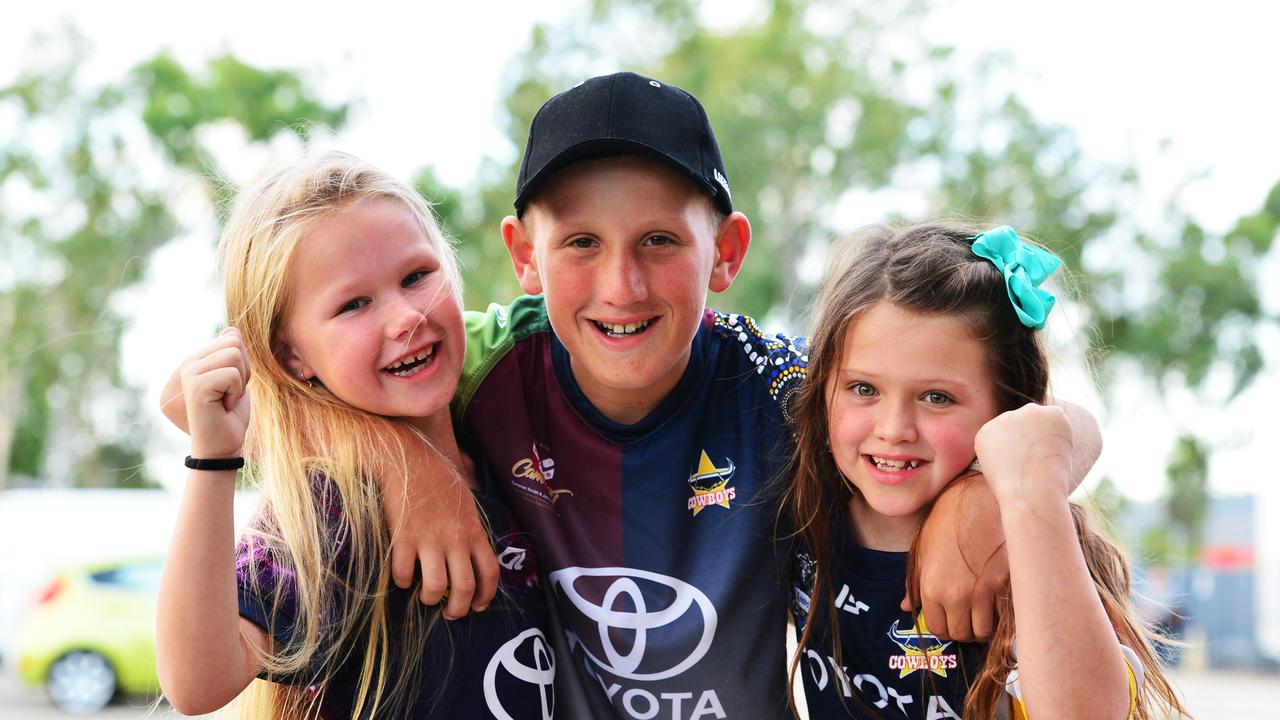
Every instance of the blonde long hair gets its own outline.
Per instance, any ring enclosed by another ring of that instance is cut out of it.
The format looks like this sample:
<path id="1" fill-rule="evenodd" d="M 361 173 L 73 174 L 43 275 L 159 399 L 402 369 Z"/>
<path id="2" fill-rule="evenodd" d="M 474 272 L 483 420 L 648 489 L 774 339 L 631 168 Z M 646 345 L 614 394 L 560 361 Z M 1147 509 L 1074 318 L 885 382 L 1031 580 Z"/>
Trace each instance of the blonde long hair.
<path id="1" fill-rule="evenodd" d="M 242 717 L 316 717 L 320 710 L 320 696 L 308 687 L 322 687 L 339 667 L 357 660 L 359 669 L 352 716 L 401 715 L 414 695 L 423 645 L 438 619 L 438 611 L 422 606 L 411 593 L 399 610 L 405 619 L 391 631 L 389 539 L 375 479 L 394 463 L 406 464 L 405 429 L 393 430 L 392 421 L 349 406 L 322 388 L 294 377 L 277 356 L 280 324 L 290 301 L 289 260 L 317 222 L 350 204 L 372 198 L 392 199 L 410 210 L 437 249 L 453 295 L 460 295 L 459 274 L 453 252 L 425 201 L 414 190 L 348 154 L 329 152 L 291 166 L 241 194 L 224 230 L 219 250 L 225 273 L 227 320 L 241 331 L 249 355 L 251 420 L 246 451 L 252 461 L 248 478 L 262 489 L 262 506 L 241 540 L 247 579 L 257 597 L 274 598 L 286 590 L 295 593 L 296 612 L 286 643 L 276 638 L 273 654 L 260 658 L 267 677 L 305 678 L 300 685 L 254 683 L 237 702 Z M 282 572 L 266 577 L 252 560 L 262 554 Z M 280 620 L 273 611 L 272 627 Z"/>
<path id="2" fill-rule="evenodd" d="M 971 253 L 974 228 L 932 224 L 897 229 L 884 226 L 867 227 L 834 251 L 820 296 L 810 348 L 807 377 L 796 401 L 796 441 L 786 476 L 790 481 L 784 494 L 784 507 L 794 521 L 797 535 L 816 561 L 809 613 L 799 646 L 807 648 L 817 608 L 835 604 L 830 574 L 832 514 L 846 508 L 852 491 L 837 468 L 828 444 L 828 384 L 838 371 L 846 334 L 857 317 L 877 302 L 886 301 L 920 314 L 959 316 L 967 321 L 974 336 L 984 342 L 999 411 L 1013 410 L 1028 402 L 1046 402 L 1050 368 L 1039 333 L 1019 323 L 1010 305 L 1002 276 L 993 264 Z M 1185 714 L 1151 646 L 1152 634 L 1137 617 L 1131 605 L 1129 568 L 1119 550 L 1091 527 L 1084 509 L 1071 507 L 1085 559 L 1108 616 L 1121 642 L 1134 650 L 1144 665 L 1147 678 L 1139 693 L 1135 718 L 1155 718 L 1173 712 Z M 990 720 L 1004 697 L 1004 682 L 1012 666 L 1013 606 L 1007 594 L 998 600 L 999 623 L 983 667 L 973 674 L 963 714 L 966 720 Z M 828 614 L 837 665 L 841 659 L 837 614 Z M 802 656 L 797 653 L 789 672 L 793 682 Z M 913 568 L 917 556 L 913 545 L 908 568 Z M 875 717 L 875 712 L 859 702 L 862 710 Z"/>

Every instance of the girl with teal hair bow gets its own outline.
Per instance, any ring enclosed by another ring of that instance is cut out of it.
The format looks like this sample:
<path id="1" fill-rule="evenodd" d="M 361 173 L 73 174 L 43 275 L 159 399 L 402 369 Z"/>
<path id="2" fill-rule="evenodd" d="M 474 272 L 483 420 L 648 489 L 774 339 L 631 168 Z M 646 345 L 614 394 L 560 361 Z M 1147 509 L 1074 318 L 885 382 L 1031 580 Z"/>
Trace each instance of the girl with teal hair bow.
<path id="1" fill-rule="evenodd" d="M 1002 718 L 1163 717 L 1182 710 L 1130 602 L 1129 574 L 1122 556 L 1106 538 L 1093 530 L 1086 512 L 1067 499 L 1096 457 L 1093 418 L 1048 403 L 1049 370 L 1041 330 L 1056 300 L 1044 283 L 1062 261 L 1005 226 L 983 232 L 943 225 L 902 228 L 873 227 L 854 237 L 824 283 L 809 353 L 808 376 L 795 405 L 796 437 L 786 501 L 799 530 L 793 613 L 801 647 L 791 669 L 802 674 L 810 717 Z M 989 557 L 959 557 L 975 571 L 1007 554 L 1009 585 L 997 590 L 997 619 L 972 617 L 973 635 L 993 637 L 989 643 L 955 643 L 947 633 L 967 635 L 970 619 L 948 617 L 936 606 L 900 603 L 919 546 L 963 543 L 963 538 L 920 535 L 923 520 L 934 505 L 971 503 L 976 496 L 993 497 L 1006 542 Z"/>

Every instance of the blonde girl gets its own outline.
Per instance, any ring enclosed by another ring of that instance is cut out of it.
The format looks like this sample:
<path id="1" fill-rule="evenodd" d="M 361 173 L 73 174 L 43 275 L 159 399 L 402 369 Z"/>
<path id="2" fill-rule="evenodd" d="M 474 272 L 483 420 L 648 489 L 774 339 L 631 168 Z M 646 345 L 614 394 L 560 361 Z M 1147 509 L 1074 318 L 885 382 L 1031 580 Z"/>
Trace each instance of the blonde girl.
<path id="1" fill-rule="evenodd" d="M 1182 710 L 1129 604 L 1130 577 L 1121 553 L 1091 527 L 1085 513 L 1067 500 L 1073 484 L 1071 427 L 1062 409 L 1046 405 L 1049 373 L 1040 331 L 1055 300 L 1041 285 L 1060 263 L 1055 256 L 1020 239 L 1008 226 L 984 233 L 941 224 L 899 229 L 874 227 L 858 235 L 825 282 L 811 346 L 808 380 L 799 402 L 792 484 L 787 499 L 801 530 L 794 612 L 801 648 L 791 670 L 802 675 L 810 717 L 927 718 L 1154 718 Z M 898 608 L 921 523 L 943 488 L 979 467 L 1000 509 L 1012 591 L 1000 598 L 996 633 L 990 645 L 951 642 L 930 633 L 919 608 L 907 613 Z"/>
<path id="2" fill-rule="evenodd" d="M 332 152 L 283 170 L 241 195 L 221 239 L 229 328 L 181 368 L 182 393 L 191 436 L 188 478 L 161 586 L 156 647 L 162 687 L 173 707 L 186 714 L 210 713 L 245 692 L 241 714 L 262 717 L 550 717 L 551 662 L 542 639 L 534 562 L 498 507 L 487 506 L 500 549 L 518 552 L 525 561 L 503 571 L 503 591 L 488 612 L 450 623 L 439 622 L 439 609 L 418 603 L 414 592 L 394 587 L 389 561 L 390 541 L 376 479 L 407 462 L 413 442 L 425 443 L 443 473 L 467 464 L 455 441 L 448 408 L 461 369 L 464 346 L 457 264 L 428 207 L 412 189 L 351 156 Z M 254 461 L 246 472 L 262 488 L 262 508 L 237 544 L 232 531 L 232 493 L 245 453 Z M 393 431 L 389 418 L 399 418 L 412 432 Z"/>

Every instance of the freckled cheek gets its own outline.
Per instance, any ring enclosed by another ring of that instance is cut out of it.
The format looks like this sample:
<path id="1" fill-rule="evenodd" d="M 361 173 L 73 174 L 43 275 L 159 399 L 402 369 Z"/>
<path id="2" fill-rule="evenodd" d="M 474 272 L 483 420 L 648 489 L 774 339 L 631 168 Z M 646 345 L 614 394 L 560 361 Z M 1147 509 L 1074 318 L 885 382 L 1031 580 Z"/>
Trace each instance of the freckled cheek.
<path id="1" fill-rule="evenodd" d="M 571 282 L 575 274 L 566 270 L 563 265 L 556 265 L 542 265 L 539 272 L 544 284 L 544 293 L 546 289 L 545 285 L 553 285 L 558 291 L 567 283 Z"/>

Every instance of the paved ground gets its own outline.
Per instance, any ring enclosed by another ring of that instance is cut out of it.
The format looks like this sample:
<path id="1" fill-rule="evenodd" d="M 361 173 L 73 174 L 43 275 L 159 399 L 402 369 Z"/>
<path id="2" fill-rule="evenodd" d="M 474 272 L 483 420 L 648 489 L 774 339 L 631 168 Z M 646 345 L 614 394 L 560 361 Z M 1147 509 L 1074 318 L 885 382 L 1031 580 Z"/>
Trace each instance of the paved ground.
<path id="1" fill-rule="evenodd" d="M 0 717 L 4 720 L 66 720 L 75 716 L 64 714 L 52 705 L 41 688 L 33 688 L 20 683 L 7 667 L 0 670 Z M 143 719 L 153 720 L 183 718 L 163 703 L 153 711 L 148 697 L 119 699 L 104 711 L 92 717 L 103 720 Z"/>
<path id="2" fill-rule="evenodd" d="M 1196 720 L 1280 720 L 1280 675 L 1265 675 L 1241 673 L 1176 673 L 1175 682 L 1185 693 L 1188 707 Z M 0 718 L 7 720 L 65 720 L 69 717 L 54 708 L 40 689 L 23 686 L 8 672 L 0 670 Z M 133 698 L 116 703 L 95 717 L 105 720 L 176 718 L 181 717 L 163 704 L 152 714 L 146 698 Z"/>
<path id="3" fill-rule="evenodd" d="M 1188 709 L 1196 720 L 1280 720 L 1280 674 L 1264 674 L 1204 672 L 1200 673 L 1175 673 L 1174 682 L 1184 692 Z"/>

